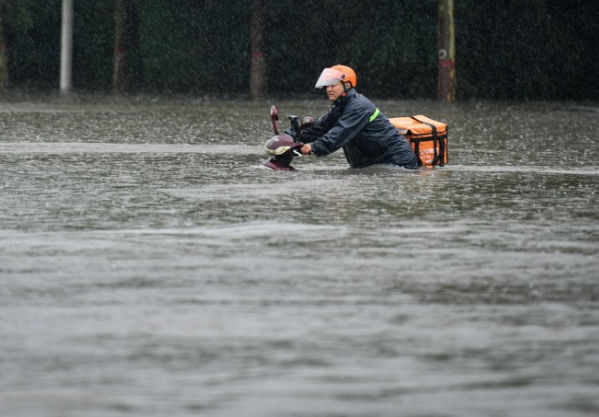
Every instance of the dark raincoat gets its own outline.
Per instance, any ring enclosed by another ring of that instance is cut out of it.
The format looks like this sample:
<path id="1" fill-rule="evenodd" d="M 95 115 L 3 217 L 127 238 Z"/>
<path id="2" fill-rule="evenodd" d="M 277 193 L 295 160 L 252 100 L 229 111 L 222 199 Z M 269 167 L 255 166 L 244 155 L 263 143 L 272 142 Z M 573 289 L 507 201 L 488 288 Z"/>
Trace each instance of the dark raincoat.
<path id="1" fill-rule="evenodd" d="M 398 132 L 383 113 L 378 110 L 372 102 L 362 95 L 357 93 L 354 89 L 350 89 L 333 103 L 329 111 L 315 121 L 314 126 L 301 132 L 300 136 L 303 143 L 311 143 L 313 153 L 317 156 L 324 156 L 343 148 L 346 157 L 350 165 L 355 168 L 360 168 L 378 164 L 389 164 L 414 169 L 418 167 L 416 156 L 406 138 Z"/>

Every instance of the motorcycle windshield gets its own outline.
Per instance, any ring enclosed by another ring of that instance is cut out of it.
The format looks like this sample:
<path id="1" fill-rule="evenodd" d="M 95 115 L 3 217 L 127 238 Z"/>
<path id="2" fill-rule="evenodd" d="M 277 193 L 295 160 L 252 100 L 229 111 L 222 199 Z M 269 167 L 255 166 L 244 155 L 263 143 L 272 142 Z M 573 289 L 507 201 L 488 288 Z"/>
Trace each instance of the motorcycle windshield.
<path id="1" fill-rule="evenodd" d="M 345 77 L 345 75 L 339 71 L 331 68 L 325 68 L 322 72 L 316 83 L 315 88 L 325 88 L 323 87 L 334 85 L 342 81 Z"/>

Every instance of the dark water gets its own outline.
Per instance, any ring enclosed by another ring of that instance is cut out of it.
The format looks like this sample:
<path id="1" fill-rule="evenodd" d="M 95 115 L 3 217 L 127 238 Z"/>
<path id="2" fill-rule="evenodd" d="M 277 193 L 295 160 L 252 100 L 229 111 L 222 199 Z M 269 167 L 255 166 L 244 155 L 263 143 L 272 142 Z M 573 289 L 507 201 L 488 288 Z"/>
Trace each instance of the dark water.
<path id="1" fill-rule="evenodd" d="M 341 156 L 296 159 L 297 172 L 274 172 L 261 168 L 263 143 L 270 137 L 269 102 L 255 103 L 206 100 L 77 98 L 70 102 L 50 99 L 0 101 L 0 416 L 586 416 L 599 414 L 599 106 L 579 103 L 464 103 L 448 106 L 430 101 L 377 101 L 386 115 L 424 114 L 450 123 L 450 164 L 443 169 L 412 171 L 379 167 L 352 171 Z M 326 100 L 276 102 L 281 114 L 318 115 L 328 107 Z"/>

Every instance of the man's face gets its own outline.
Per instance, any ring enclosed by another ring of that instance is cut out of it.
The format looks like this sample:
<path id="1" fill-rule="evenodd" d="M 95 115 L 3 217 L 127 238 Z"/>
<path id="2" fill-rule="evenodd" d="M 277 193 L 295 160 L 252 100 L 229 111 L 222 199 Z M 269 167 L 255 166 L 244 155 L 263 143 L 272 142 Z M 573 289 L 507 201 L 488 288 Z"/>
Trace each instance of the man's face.
<path id="1" fill-rule="evenodd" d="M 338 82 L 340 83 L 326 87 L 326 92 L 328 97 L 330 101 L 334 101 L 338 99 L 344 92 L 344 86 L 342 82 Z"/>

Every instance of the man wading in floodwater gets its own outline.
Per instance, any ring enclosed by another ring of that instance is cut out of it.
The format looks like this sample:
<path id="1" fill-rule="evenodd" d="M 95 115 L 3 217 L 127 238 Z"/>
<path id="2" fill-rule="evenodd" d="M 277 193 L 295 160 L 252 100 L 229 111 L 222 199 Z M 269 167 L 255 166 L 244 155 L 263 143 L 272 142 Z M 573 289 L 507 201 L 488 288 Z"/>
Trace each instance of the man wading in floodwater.
<path id="1" fill-rule="evenodd" d="M 314 87 L 325 89 L 328 97 L 333 103 L 329 111 L 316 120 L 312 127 L 302 130 L 299 134 L 300 140 L 306 144 L 300 149 L 303 155 L 314 155 L 318 157 L 328 155 L 342 148 L 350 165 L 355 168 L 361 168 L 376 164 L 388 164 L 413 169 L 418 167 L 416 156 L 408 142 L 370 100 L 355 91 L 357 80 L 354 70 L 346 66 L 336 65 L 332 67 L 324 69 Z M 293 137 L 295 132 L 290 132 Z"/>

